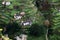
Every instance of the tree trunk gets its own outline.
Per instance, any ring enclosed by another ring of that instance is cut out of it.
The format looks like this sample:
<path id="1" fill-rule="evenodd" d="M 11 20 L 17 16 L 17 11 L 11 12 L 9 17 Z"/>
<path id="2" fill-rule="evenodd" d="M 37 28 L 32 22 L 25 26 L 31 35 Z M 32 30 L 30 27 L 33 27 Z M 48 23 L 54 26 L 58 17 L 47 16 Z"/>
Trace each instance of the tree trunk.
<path id="1" fill-rule="evenodd" d="M 47 27 L 46 34 L 46 40 L 48 40 L 48 29 Z"/>

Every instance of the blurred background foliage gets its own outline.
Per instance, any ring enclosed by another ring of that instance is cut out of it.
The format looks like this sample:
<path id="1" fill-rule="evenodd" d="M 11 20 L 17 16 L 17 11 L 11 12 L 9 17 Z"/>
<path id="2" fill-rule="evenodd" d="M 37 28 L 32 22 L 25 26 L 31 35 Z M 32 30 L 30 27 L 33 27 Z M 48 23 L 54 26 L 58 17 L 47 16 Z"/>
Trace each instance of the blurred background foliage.
<path id="1" fill-rule="evenodd" d="M 38 24 L 38 25 L 43 25 L 43 29 L 45 29 L 44 32 L 46 31 L 44 24 L 43 24 L 45 20 L 48 19 L 50 21 L 50 25 L 51 27 L 49 27 L 49 29 L 53 29 L 52 31 L 50 30 L 48 34 L 50 36 L 48 38 L 49 38 L 49 40 L 60 40 L 60 11 L 59 10 L 60 10 L 59 6 L 60 7 L 60 0 L 47 0 L 50 5 L 50 7 L 46 5 L 47 7 L 49 7 L 48 9 L 50 10 L 47 10 L 47 9 L 43 9 L 42 11 L 40 8 L 41 8 L 41 5 L 39 5 L 39 7 L 37 7 L 37 5 L 36 5 L 36 1 L 39 1 L 39 4 L 43 3 L 43 6 L 45 3 L 43 2 L 44 0 L 4 0 L 10 2 L 11 4 L 9 6 L 6 6 L 4 7 L 4 5 L 2 5 L 3 0 L 0 0 L 0 28 L 8 27 L 8 24 L 10 26 L 10 24 L 13 25 L 11 27 L 13 27 L 14 28 L 14 31 L 13 32 L 15 32 L 17 34 L 17 31 L 16 30 L 19 29 L 18 31 L 19 31 L 20 34 L 20 27 L 23 27 L 20 25 L 20 23 L 22 20 L 25 20 L 29 18 L 32 20 L 32 25 L 35 23 L 38 23 L 36 25 Z M 20 13 L 20 12 L 25 12 L 25 17 L 22 18 L 21 20 L 18 20 L 17 21 L 14 19 L 14 14 Z M 33 37 L 33 36 L 32 37 L 30 36 L 28 37 L 28 40 L 37 40 L 37 39 L 40 40 L 41 39 L 41 40 L 45 40 L 45 35 L 43 35 L 37 38 Z M 29 29 L 30 27 L 34 27 L 33 30 L 34 31 L 34 29 L 37 31 L 38 28 L 40 27 L 37 28 L 37 29 L 35 29 L 35 25 L 34 26 L 28 26 Z M 12 28 L 11 29 L 10 28 L 7 28 L 8 30 L 12 31 Z M 40 35 L 40 32 L 39 32 L 40 30 L 38 31 Z M 41 34 L 43 31 L 41 31 Z M 52 33 L 53 35 L 50 34 Z M 16 22 L 15 24 L 14 22 Z M 17 28 L 15 28 L 16 26 Z M 43 7 L 44 8 L 45 6 Z M 41 2 L 41 1 L 43 1 Z M 46 0 L 45 0 L 46 1 Z M 10 22 L 11 22 L 11 23 Z M 10 24 L 9 24 L 10 23 Z M 24 26 L 25 27 L 25 26 Z M 27 26 L 26 26 L 27 27 Z M 42 26 L 41 26 L 42 27 Z M 32 30 L 31 30 L 32 31 Z M 8 31 L 9 32 L 9 31 Z M 53 31 L 53 32 L 52 32 Z M 11 33 L 12 34 L 12 33 Z M 9 34 L 10 35 L 10 34 Z"/>

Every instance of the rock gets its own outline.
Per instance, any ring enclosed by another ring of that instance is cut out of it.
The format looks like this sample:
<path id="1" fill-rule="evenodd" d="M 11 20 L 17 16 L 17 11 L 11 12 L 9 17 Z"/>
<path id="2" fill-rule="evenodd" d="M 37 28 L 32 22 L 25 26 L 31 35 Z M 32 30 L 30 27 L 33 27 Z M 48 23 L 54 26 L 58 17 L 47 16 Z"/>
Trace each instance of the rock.
<path id="1" fill-rule="evenodd" d="M 20 15 L 23 16 L 25 15 L 25 12 L 21 12 Z"/>
<path id="2" fill-rule="evenodd" d="M 7 5 L 7 6 L 11 4 L 10 2 L 3 1 L 2 3 L 3 5 Z"/>
<path id="3" fill-rule="evenodd" d="M 15 14 L 14 16 L 15 20 L 18 20 L 22 18 L 22 16 L 18 15 Z"/>

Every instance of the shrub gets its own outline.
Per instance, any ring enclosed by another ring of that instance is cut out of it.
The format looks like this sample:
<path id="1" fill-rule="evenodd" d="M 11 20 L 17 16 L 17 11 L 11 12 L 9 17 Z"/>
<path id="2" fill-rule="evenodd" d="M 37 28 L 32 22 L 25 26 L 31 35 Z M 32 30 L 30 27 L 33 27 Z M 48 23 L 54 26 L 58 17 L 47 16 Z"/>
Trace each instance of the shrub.
<path id="1" fill-rule="evenodd" d="M 9 23 L 7 26 L 7 31 L 4 33 L 9 34 L 9 36 L 19 35 L 20 34 L 21 26 L 17 24 L 19 23 L 16 22 L 11 22 L 13 23 Z"/>
<path id="2" fill-rule="evenodd" d="M 42 36 L 40 35 L 44 34 L 44 28 L 38 24 L 36 22 L 34 25 L 33 23 L 29 30 L 30 31 L 29 34 L 35 36 Z"/>

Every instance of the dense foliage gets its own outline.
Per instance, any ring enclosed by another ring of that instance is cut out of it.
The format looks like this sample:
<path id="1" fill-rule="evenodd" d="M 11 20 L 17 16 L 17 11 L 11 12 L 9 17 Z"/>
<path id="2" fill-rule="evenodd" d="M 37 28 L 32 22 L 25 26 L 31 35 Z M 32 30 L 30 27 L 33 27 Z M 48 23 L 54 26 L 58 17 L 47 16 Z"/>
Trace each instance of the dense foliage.
<path id="1" fill-rule="evenodd" d="M 45 32 L 43 32 L 47 29 L 45 28 L 44 30 L 44 26 L 40 26 L 39 24 L 35 23 L 34 25 L 33 23 L 29 29 L 31 35 L 35 36 L 39 36 L 44 35 Z"/>
<path id="2" fill-rule="evenodd" d="M 10 35 L 13 35 L 13 34 L 15 35 L 18 34 L 19 35 L 22 32 L 20 30 L 22 26 L 22 30 L 23 28 L 26 28 L 25 31 L 27 28 L 31 28 L 27 31 L 30 32 L 31 35 L 38 35 L 39 36 L 40 35 L 40 37 L 38 38 L 38 40 L 41 39 L 41 40 L 45 40 L 45 38 L 46 36 L 45 35 L 47 34 L 47 36 L 49 40 L 60 40 L 60 0 L 0 0 L 0 28 L 2 28 L 3 30 L 5 30 L 4 28 L 6 28 L 6 33 Z M 20 15 L 21 12 L 25 12 L 25 15 L 24 16 L 22 16 L 22 18 L 18 20 L 15 20 L 14 16 L 16 13 L 17 15 L 19 14 Z M 29 25 L 27 26 L 20 25 L 23 20 L 24 22 L 28 20 L 31 20 L 32 23 L 32 25 L 29 26 Z M 49 21 L 49 25 L 47 26 L 46 25 L 44 26 L 44 22 L 45 22 L 45 20 L 48 20 Z M 7 2 L 6 4 L 3 3 L 5 1 Z M 32 39 L 30 39 L 30 40 L 36 40 L 32 38 Z M 9 3 L 8 5 L 7 3 Z M 51 31 L 50 29 L 52 29 Z M 51 36 L 50 34 L 52 34 Z M 37 24 L 34 24 L 37 23 Z M 11 32 L 11 31 L 13 31 Z M 45 34 L 43 35 L 43 34 Z M 37 40 L 37 38 L 36 39 Z M 42 25 L 42 26 L 41 25 Z M 45 27 L 46 26 L 46 27 Z M 47 31 L 47 32 L 46 32 Z M 28 37 L 29 38 L 29 37 Z M 43 39 L 42 39 L 43 38 Z M 29 40 L 29 39 L 28 40 Z"/>

